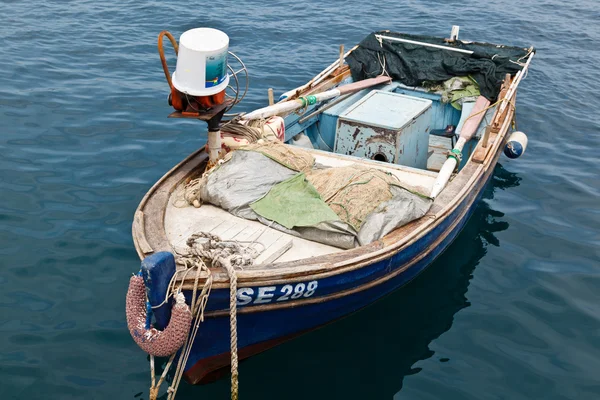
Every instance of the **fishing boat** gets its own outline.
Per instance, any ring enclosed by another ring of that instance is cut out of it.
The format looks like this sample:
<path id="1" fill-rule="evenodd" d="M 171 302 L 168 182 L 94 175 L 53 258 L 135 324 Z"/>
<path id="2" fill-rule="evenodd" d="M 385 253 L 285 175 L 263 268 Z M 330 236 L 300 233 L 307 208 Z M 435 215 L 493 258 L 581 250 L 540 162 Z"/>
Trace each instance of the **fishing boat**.
<path id="1" fill-rule="evenodd" d="M 448 39 L 384 31 L 372 33 L 349 51 L 340 50 L 340 57 L 304 85 L 286 92 L 275 102 L 270 91 L 268 106 L 248 113 L 227 114 L 243 96 L 242 74 L 227 64 L 227 55 L 242 63 L 229 49 L 226 34 L 206 27 L 185 32 L 178 42 L 165 31 L 159 37 L 159 49 L 170 91 L 171 117 L 200 119 L 208 122 L 208 141 L 164 175 L 145 195 L 134 215 L 133 232 L 135 247 L 142 261 L 140 272 L 131 279 L 127 300 L 127 323 L 134 339 L 150 355 L 154 372 L 154 357 L 170 357 L 167 367 L 177 365 L 171 396 L 181 378 L 193 384 L 209 382 L 232 370 L 232 390 L 237 393 L 237 362 L 359 310 L 411 281 L 451 244 L 473 212 L 501 154 L 517 159 L 525 150 L 528 138 L 521 132 L 513 132 L 516 94 L 535 53 L 534 47 L 517 47 L 459 40 L 456 26 Z M 168 36 L 178 53 L 176 71 L 170 75 L 162 50 L 162 37 Z"/>

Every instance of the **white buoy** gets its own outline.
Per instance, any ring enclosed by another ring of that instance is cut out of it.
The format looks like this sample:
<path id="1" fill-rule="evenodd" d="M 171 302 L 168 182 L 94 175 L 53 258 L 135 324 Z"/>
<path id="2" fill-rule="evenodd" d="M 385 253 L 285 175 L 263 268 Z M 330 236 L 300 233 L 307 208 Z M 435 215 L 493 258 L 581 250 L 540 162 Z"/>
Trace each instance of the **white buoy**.
<path id="1" fill-rule="evenodd" d="M 515 131 L 510 136 L 504 148 L 504 154 L 511 159 L 515 159 L 521 156 L 525 151 L 527 146 L 528 140 L 527 136 L 523 132 Z"/>

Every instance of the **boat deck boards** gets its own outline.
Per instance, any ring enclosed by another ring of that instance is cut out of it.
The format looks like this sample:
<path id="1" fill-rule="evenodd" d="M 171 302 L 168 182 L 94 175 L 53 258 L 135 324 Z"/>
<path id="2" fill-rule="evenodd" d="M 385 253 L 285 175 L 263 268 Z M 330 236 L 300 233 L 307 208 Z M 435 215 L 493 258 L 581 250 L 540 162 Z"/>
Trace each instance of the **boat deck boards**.
<path id="1" fill-rule="evenodd" d="M 165 215 L 165 230 L 168 238 L 174 249 L 186 248 L 186 241 L 192 234 L 200 232 L 207 232 L 217 235 L 223 240 L 232 240 L 245 242 L 261 253 L 255 262 L 255 266 L 276 261 L 280 262 L 291 261 L 312 256 L 319 256 L 344 250 L 338 248 L 296 237 L 269 227 L 257 221 L 253 221 L 237 217 L 217 207 L 204 203 L 199 209 L 192 206 L 177 208 L 170 202 Z"/>

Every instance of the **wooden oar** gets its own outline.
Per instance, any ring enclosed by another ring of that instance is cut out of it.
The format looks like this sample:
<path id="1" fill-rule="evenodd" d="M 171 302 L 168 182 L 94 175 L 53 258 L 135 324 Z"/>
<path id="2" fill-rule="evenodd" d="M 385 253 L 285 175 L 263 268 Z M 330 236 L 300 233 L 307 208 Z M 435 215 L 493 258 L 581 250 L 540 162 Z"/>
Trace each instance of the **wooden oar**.
<path id="1" fill-rule="evenodd" d="M 347 94 L 352 93 L 377 85 L 390 82 L 391 78 L 387 76 L 377 76 L 379 77 L 367 79 L 335 88 L 324 92 L 318 93 L 290 101 L 283 102 L 259 109 L 242 116 L 243 120 L 251 120 L 264 118 L 289 112 Z"/>
<path id="2" fill-rule="evenodd" d="M 488 100 L 480 96 L 477 100 L 475 105 L 468 119 L 463 126 L 458 140 L 454 148 L 451 152 L 456 155 L 450 154 L 448 158 L 443 165 L 433 186 L 430 197 L 434 198 L 443 190 L 450 178 L 458 162 L 457 155 L 461 153 L 464 144 L 470 140 L 478 127 L 486 112 L 480 112 L 490 105 Z M 515 94 L 519 84 L 527 70 L 534 55 L 533 48 L 530 48 L 529 56 L 525 64 L 521 70 L 517 72 L 504 98 L 511 100 Z M 502 115 L 505 109 L 508 105 L 509 101 L 504 101 L 499 105 L 498 115 Z"/>
<path id="3" fill-rule="evenodd" d="M 462 127 L 459 138 L 450 154 L 440 170 L 437 178 L 434 183 L 430 197 L 435 198 L 445 186 L 455 169 L 458 162 L 458 158 L 465 144 L 472 138 L 485 114 L 484 110 L 489 106 L 490 102 L 484 96 L 479 96 L 476 101 L 470 115 Z"/>

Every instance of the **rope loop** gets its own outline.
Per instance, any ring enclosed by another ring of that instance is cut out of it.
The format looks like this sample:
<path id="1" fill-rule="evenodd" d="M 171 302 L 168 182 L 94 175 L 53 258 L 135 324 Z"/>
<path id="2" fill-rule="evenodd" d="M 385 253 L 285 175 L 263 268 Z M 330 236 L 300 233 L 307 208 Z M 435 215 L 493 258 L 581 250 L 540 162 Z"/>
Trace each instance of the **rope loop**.
<path id="1" fill-rule="evenodd" d="M 456 149 L 453 149 L 449 151 L 447 155 L 447 158 L 454 158 L 457 162 L 455 170 L 458 170 L 458 168 L 462 160 L 462 154 L 460 150 Z"/>
<path id="2" fill-rule="evenodd" d="M 307 111 L 308 107 L 308 103 L 305 97 L 299 97 L 298 99 L 301 103 L 302 104 L 301 108 L 295 111 L 296 114 L 298 115 L 302 115 Z"/>

